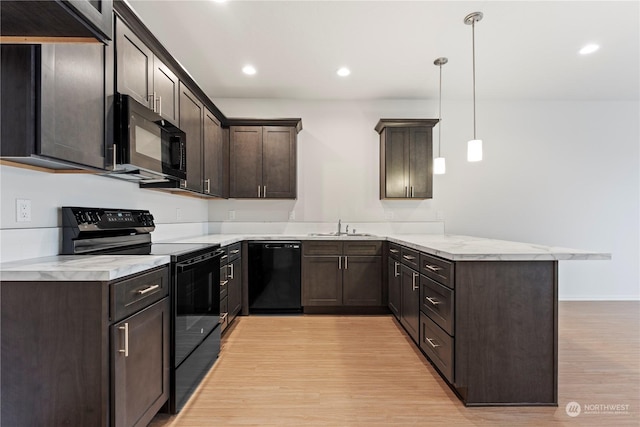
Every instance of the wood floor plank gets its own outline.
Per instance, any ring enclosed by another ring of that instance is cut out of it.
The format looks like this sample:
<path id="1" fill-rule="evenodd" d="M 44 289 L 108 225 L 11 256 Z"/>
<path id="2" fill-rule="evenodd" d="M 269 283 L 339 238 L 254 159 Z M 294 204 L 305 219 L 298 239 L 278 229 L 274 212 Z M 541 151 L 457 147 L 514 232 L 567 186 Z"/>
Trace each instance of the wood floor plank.
<path id="1" fill-rule="evenodd" d="M 154 427 L 241 426 L 359 426 L 468 425 L 640 425 L 640 302 L 561 302 L 559 312 L 559 407 L 499 407 L 465 408 L 392 316 L 259 316 L 239 317 L 224 338 L 220 358 L 178 416 L 157 415 L 150 424 Z M 564 407 L 571 401 L 581 403 L 582 413 L 574 418 L 567 415 Z M 609 414 L 602 405 L 629 405 L 627 410 Z"/>

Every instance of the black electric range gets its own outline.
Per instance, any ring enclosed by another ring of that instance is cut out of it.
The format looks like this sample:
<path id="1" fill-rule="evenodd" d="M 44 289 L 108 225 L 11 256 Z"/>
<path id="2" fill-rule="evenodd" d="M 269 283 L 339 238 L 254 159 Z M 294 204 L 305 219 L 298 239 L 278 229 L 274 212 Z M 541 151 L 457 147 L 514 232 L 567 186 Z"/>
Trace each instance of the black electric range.
<path id="1" fill-rule="evenodd" d="M 151 243 L 151 233 L 155 228 L 153 215 L 147 210 L 112 209 L 77 207 L 62 207 L 63 237 L 63 254 L 86 255 L 168 255 L 171 259 L 171 283 L 169 296 L 172 313 L 170 321 L 170 392 L 166 408 L 169 413 L 178 413 L 218 356 L 220 348 L 220 259 L 224 253 L 217 244 L 183 243 Z"/>

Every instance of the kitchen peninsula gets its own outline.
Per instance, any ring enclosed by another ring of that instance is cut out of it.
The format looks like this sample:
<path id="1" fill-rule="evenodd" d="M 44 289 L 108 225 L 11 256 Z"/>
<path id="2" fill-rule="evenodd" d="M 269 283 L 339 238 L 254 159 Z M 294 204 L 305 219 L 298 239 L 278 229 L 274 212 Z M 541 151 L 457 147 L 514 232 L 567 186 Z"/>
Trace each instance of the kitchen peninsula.
<path id="1" fill-rule="evenodd" d="M 242 242 L 245 251 L 247 242 L 255 240 L 299 240 L 305 243 L 323 241 L 365 242 L 378 241 L 382 243 L 384 297 L 381 302 L 390 309 L 414 341 L 466 405 L 471 406 L 500 405 L 557 405 L 558 293 L 558 260 L 610 260 L 610 254 L 457 235 L 394 235 L 384 236 L 362 235 L 327 236 L 258 234 L 237 235 L 211 234 L 172 240 L 176 243 L 201 243 L 227 245 Z M 81 264 L 76 257 L 60 256 L 51 258 L 8 262 L 0 265 L 0 274 L 3 282 L 46 280 L 83 280 L 104 269 L 98 261 L 104 257 L 85 257 Z M 247 279 L 243 283 L 243 311 L 246 315 Z M 134 261 L 146 266 L 144 257 L 135 257 Z M 69 266 L 73 266 L 73 274 L 69 274 Z M 110 281 L 119 277 L 109 276 Z M 121 274 L 127 276 L 126 268 Z"/>

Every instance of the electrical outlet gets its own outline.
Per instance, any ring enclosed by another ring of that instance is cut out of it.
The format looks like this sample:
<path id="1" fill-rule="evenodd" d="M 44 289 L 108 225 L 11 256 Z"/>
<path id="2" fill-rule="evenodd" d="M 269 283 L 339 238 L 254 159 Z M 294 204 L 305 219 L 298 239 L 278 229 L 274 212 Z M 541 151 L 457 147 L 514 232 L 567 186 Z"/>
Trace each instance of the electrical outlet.
<path id="1" fill-rule="evenodd" d="M 25 199 L 16 199 L 16 218 L 17 222 L 31 222 L 31 200 Z"/>
<path id="2" fill-rule="evenodd" d="M 234 210 L 230 210 L 229 213 L 229 220 L 234 220 L 236 217 L 236 211 Z"/>
<path id="3" fill-rule="evenodd" d="M 296 214 L 295 216 L 295 211 L 290 211 L 289 214 L 289 220 L 295 220 Z"/>
<path id="4" fill-rule="evenodd" d="M 385 219 L 389 221 L 394 219 L 394 212 L 392 211 L 385 211 Z"/>

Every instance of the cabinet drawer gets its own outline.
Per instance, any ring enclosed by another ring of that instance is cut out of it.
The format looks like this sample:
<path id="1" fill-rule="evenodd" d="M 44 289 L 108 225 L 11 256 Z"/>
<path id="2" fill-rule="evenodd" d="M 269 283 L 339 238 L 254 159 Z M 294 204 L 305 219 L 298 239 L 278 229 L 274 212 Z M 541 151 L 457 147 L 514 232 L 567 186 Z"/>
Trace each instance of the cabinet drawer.
<path id="1" fill-rule="evenodd" d="M 429 278 L 421 275 L 421 288 L 420 292 L 421 304 L 421 311 L 436 323 L 450 335 L 454 335 L 454 291 L 446 287 L 441 285 Z"/>
<path id="2" fill-rule="evenodd" d="M 138 311 L 161 299 L 169 294 L 169 271 L 167 267 L 159 269 L 117 282 L 111 284 L 110 289 L 113 321 L 118 321 L 129 315 Z"/>
<path id="3" fill-rule="evenodd" d="M 447 260 L 437 257 L 422 253 L 420 255 L 420 272 L 434 280 L 450 288 L 454 288 L 454 272 L 453 263 Z"/>
<path id="4" fill-rule="evenodd" d="M 424 313 L 420 313 L 420 348 L 448 381 L 453 384 L 454 378 L 454 370 L 453 366 L 454 358 L 454 339 L 445 332 L 429 318 Z"/>
<path id="5" fill-rule="evenodd" d="M 401 262 L 406 265 L 409 266 L 415 270 L 419 270 L 419 252 L 405 247 L 401 247 Z"/>
<path id="6" fill-rule="evenodd" d="M 382 241 L 347 241 L 343 243 L 344 255 L 359 255 L 363 256 L 374 255 L 382 255 Z"/>
<path id="7" fill-rule="evenodd" d="M 401 246 L 398 245 L 394 243 L 389 243 L 388 246 L 388 256 L 393 259 L 399 261 L 400 261 L 401 257 Z"/>
<path id="8" fill-rule="evenodd" d="M 303 250 L 303 254 L 307 256 L 332 256 L 330 255 L 340 256 L 342 255 L 343 247 L 343 241 L 307 241 L 302 243 Z"/>
<path id="9" fill-rule="evenodd" d="M 239 242 L 234 244 L 227 246 L 228 261 L 231 262 L 240 257 L 241 255 L 241 243 Z"/>

